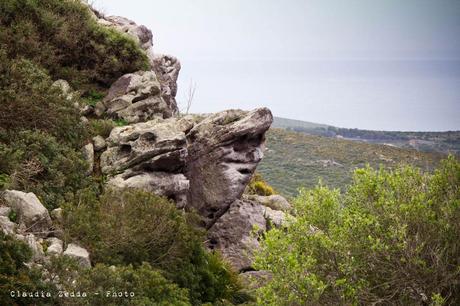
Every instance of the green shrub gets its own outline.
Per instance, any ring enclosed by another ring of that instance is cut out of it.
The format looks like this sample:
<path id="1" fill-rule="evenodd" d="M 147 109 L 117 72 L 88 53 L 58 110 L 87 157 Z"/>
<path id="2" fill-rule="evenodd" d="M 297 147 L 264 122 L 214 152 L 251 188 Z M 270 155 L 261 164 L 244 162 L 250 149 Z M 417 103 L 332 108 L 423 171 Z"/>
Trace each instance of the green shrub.
<path id="1" fill-rule="evenodd" d="M 93 20 L 87 7 L 78 1 L 68 0 L 2 0 L 0 4 L 0 43 L 6 50 L 8 58 L 23 57 L 48 70 L 53 79 L 64 79 L 69 81 L 74 88 L 90 90 L 100 88 L 107 88 L 122 75 L 139 70 L 145 70 L 148 66 L 148 60 L 146 55 L 131 38 L 114 30 L 102 27 Z"/>
<path id="2" fill-rule="evenodd" d="M 92 186 L 91 179 L 84 174 L 87 166 L 80 153 L 57 141 L 54 137 L 39 131 L 23 131 L 13 135 L 9 133 L 3 134 L 0 133 L 0 174 L 8 175 L 8 181 L 4 184 L 3 188 L 17 189 L 35 193 L 43 202 L 46 207 L 50 209 L 58 207 L 67 198 L 71 197 L 78 190 L 87 186 Z"/>
<path id="3" fill-rule="evenodd" d="M 433 175 L 425 174 L 409 166 L 390 171 L 382 169 L 375 171 L 370 168 L 357 170 L 354 176 L 354 181 L 346 194 L 320 186 L 310 191 L 302 190 L 295 202 L 296 218 L 292 225 L 285 229 L 274 229 L 268 232 L 257 257 L 257 268 L 273 271 L 273 280 L 259 290 L 259 303 L 265 305 L 338 305 L 361 304 L 412 305 L 443 304 L 456 305 L 460 303 L 460 244 L 458 238 L 460 234 L 460 163 L 450 156 Z"/>
<path id="4" fill-rule="evenodd" d="M 4 234 L 0 230 L 0 300 L 3 305 L 30 305 L 31 300 L 27 298 L 15 298 L 10 295 L 10 291 L 22 291 L 29 292 L 42 291 L 48 291 L 53 287 L 45 284 L 41 279 L 39 270 L 30 269 L 25 266 L 24 263 L 29 261 L 32 255 L 32 252 L 28 246 L 24 243 Z M 33 301 L 35 305 L 48 305 L 49 301 L 37 299 Z"/>
<path id="5" fill-rule="evenodd" d="M 246 193 L 251 194 L 264 196 L 268 196 L 273 195 L 276 193 L 272 187 L 265 182 L 265 181 L 259 173 L 255 173 L 251 179 L 246 189 Z"/>
<path id="6" fill-rule="evenodd" d="M 75 200 L 75 204 L 70 203 L 64 207 L 64 227 L 68 237 L 78 240 L 90 250 L 93 262 L 111 265 L 131 265 L 138 267 L 144 262 L 151 264 L 155 269 L 160 269 L 167 278 L 182 287 L 189 289 L 190 301 L 194 304 L 228 299 L 231 300 L 238 296 L 240 288 L 236 275 L 216 254 L 212 254 L 206 251 L 203 246 L 204 237 L 202 231 L 197 229 L 192 221 L 198 219 L 176 209 L 175 205 L 165 198 L 137 190 L 108 190 L 100 197 L 91 192 L 83 191 Z"/>
<path id="7" fill-rule="evenodd" d="M 111 130 L 116 126 L 113 120 L 107 119 L 94 119 L 89 121 L 89 134 L 93 137 L 99 135 L 105 138 L 107 138 L 110 134 Z"/>
<path id="8" fill-rule="evenodd" d="M 0 128 L 12 132 L 16 132 L 22 130 L 40 130 L 48 133 L 76 148 L 82 144 L 82 141 L 85 137 L 85 131 L 79 119 L 80 115 L 78 110 L 72 104 L 78 100 L 73 99 L 69 100 L 64 96 L 59 88 L 52 85 L 52 81 L 45 70 L 40 68 L 30 61 L 25 59 L 13 60 L 8 60 L 0 48 L 0 103 L 1 107 L 0 114 Z"/>
<path id="9" fill-rule="evenodd" d="M 98 264 L 91 269 L 81 269 L 75 261 L 67 257 L 54 257 L 46 267 L 53 280 L 59 284 L 62 289 L 68 292 L 84 292 L 88 293 L 88 297 L 72 299 L 72 305 L 166 305 L 190 305 L 187 290 L 180 288 L 162 276 L 162 274 L 146 262 L 137 267 L 129 266 L 109 266 L 102 264 Z M 121 293 L 123 297 L 114 297 L 111 295 Z"/>

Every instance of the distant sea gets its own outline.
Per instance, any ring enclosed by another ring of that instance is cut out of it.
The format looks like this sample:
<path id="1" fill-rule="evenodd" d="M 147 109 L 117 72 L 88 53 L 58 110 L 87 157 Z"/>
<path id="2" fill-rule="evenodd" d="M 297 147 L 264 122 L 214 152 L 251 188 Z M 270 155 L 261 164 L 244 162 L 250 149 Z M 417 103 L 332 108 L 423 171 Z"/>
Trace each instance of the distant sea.
<path id="1" fill-rule="evenodd" d="M 363 60 L 344 61 L 256 60 L 221 61 L 183 61 L 179 82 L 178 100 L 181 107 L 185 109 L 186 94 L 192 80 L 197 85 L 191 111 L 198 113 L 214 112 L 230 108 L 250 109 L 262 106 L 268 106 L 276 116 L 327 124 L 341 127 L 380 130 L 433 131 L 460 130 L 460 61 L 454 60 L 369 61 Z"/>

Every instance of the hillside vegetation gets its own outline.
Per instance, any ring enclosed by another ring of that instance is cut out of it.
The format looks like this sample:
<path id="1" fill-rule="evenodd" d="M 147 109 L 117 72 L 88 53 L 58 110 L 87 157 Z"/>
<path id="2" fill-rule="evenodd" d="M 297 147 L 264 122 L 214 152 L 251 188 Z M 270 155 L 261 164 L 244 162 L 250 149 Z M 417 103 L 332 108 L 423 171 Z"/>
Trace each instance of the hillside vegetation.
<path id="1" fill-rule="evenodd" d="M 269 231 L 266 235 L 257 259 L 259 269 L 273 271 L 273 278 L 267 285 L 258 290 L 259 305 L 287 306 L 300 305 L 460 305 L 460 246 L 458 239 L 460 232 L 460 163 L 451 156 L 443 161 L 435 173 L 426 173 L 410 166 L 399 167 L 391 172 L 384 169 L 376 170 L 370 168 L 355 170 L 353 182 L 345 195 L 320 185 L 312 190 L 303 189 L 294 202 L 294 217 L 288 227 Z"/>
<path id="2" fill-rule="evenodd" d="M 0 305 L 30 305 L 31 299 L 18 299 L 10 296 L 10 290 L 21 290 L 33 292 L 37 290 L 58 291 L 58 287 L 70 291 L 102 292 L 106 289 L 136 291 L 136 299 L 116 301 L 100 296 L 71 300 L 71 305 L 196 305 L 225 301 L 238 301 L 239 282 L 237 277 L 219 255 L 207 251 L 204 247 L 205 233 L 197 228 L 195 214 L 181 213 L 170 200 L 141 191 L 120 190 L 115 193 L 103 189 L 106 177 L 99 174 L 87 175 L 88 165 L 80 149 L 95 135 L 106 136 L 117 123 L 109 119 L 91 119 L 82 123 L 79 107 L 100 100 L 113 82 L 123 75 L 147 68 L 148 62 L 145 52 L 128 36 L 97 24 L 88 8 L 79 1 L 69 0 L 1 0 L 0 5 L 0 194 L 7 189 L 34 193 L 48 210 L 62 208 L 65 217 L 55 230 L 65 237 L 64 248 L 72 241 L 93 252 L 96 265 L 94 269 L 80 269 L 72 259 L 61 257 L 33 270 L 24 265 L 31 260 L 32 254 L 29 245 L 0 233 Z M 34 300 L 34 305 L 62 305 L 68 302 L 55 298 Z M 71 95 L 55 83 L 59 78 L 68 81 L 74 91 Z M 6 217 L 2 215 L 2 222 L 18 221 L 14 211 Z M 53 282 L 43 282 L 42 273 L 53 276 Z M 1 196 L 0 207 L 4 204 Z"/>
<path id="3" fill-rule="evenodd" d="M 281 129 L 271 128 L 267 135 L 265 157 L 259 165 L 258 170 L 269 184 L 277 191 L 286 196 L 295 196 L 299 187 L 314 188 L 320 179 L 328 186 L 344 190 L 351 181 L 353 169 L 364 167 L 368 164 L 373 167 L 377 168 L 381 166 L 392 168 L 401 163 L 413 165 L 426 170 L 432 170 L 445 155 L 435 153 L 425 153 L 407 149 L 402 149 L 389 146 L 311 135 Z"/>
<path id="4" fill-rule="evenodd" d="M 414 132 L 392 131 L 382 131 L 342 128 L 321 124 L 283 118 L 275 117 L 273 127 L 280 128 L 307 134 L 335 138 L 343 138 L 356 141 L 380 144 L 384 144 L 401 148 L 415 149 L 424 152 L 433 152 L 448 153 L 460 155 L 460 131 L 432 132 Z"/>

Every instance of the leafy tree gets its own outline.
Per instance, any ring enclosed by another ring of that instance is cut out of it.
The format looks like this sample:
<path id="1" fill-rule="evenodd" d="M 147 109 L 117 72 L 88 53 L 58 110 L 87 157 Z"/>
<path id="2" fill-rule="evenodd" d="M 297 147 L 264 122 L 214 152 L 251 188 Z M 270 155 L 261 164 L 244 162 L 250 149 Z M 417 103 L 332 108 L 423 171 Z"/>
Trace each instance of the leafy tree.
<path id="1" fill-rule="evenodd" d="M 460 205 L 460 163 L 452 155 L 432 174 L 424 173 L 410 166 L 402 167 L 394 171 L 366 169 L 356 170 L 353 183 L 346 194 L 320 186 L 310 191 L 302 190 L 295 202 L 295 219 L 289 228 L 271 230 L 267 234 L 257 258 L 257 268 L 273 271 L 273 280 L 258 291 L 259 303 L 265 305 L 339 305 L 359 304 L 414 305 L 433 304 L 459 305 L 460 301 Z"/>

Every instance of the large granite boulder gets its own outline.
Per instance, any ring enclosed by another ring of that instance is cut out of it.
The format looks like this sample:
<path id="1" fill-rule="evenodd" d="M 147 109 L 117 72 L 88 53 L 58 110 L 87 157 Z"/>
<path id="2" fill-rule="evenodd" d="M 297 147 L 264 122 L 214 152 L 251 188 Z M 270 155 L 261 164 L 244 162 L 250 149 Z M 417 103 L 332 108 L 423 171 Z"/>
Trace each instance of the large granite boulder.
<path id="1" fill-rule="evenodd" d="M 217 222 L 208 230 L 208 247 L 211 249 L 216 249 L 220 251 L 225 259 L 230 263 L 235 270 L 242 272 L 252 270 L 253 258 L 253 252 L 259 247 L 258 236 L 266 230 L 267 223 L 264 214 L 264 207 L 254 202 L 237 200 L 233 203 L 225 214 L 217 220 Z"/>
<path id="2" fill-rule="evenodd" d="M 240 198 L 252 176 L 257 165 L 263 156 L 264 134 L 271 124 L 273 119 L 271 112 L 265 107 L 248 112 L 239 110 L 228 110 L 209 116 L 196 125 L 187 135 L 188 151 L 185 174 L 190 181 L 190 190 L 188 196 L 188 206 L 195 208 L 203 218 L 204 223 L 207 228 L 211 227 L 219 217 L 223 215 L 234 201 Z"/>
<path id="3" fill-rule="evenodd" d="M 131 188 L 139 189 L 169 198 L 175 202 L 178 208 L 185 208 L 187 201 L 187 194 L 189 187 L 189 180 L 182 174 L 178 174 L 163 172 L 134 172 L 129 170 L 124 173 L 114 177 L 107 182 L 108 187 L 120 189 Z"/>
<path id="4" fill-rule="evenodd" d="M 161 87 L 161 95 L 164 100 L 170 109 L 175 113 L 178 111 L 177 103 L 175 99 L 177 92 L 177 81 L 178 77 L 181 67 L 181 65 L 178 59 L 172 56 L 168 55 L 156 55 L 153 59 L 153 69 L 160 81 Z"/>
<path id="5" fill-rule="evenodd" d="M 3 197 L 7 205 L 13 209 L 18 214 L 18 223 L 23 225 L 26 231 L 35 233 L 38 236 L 46 236 L 52 224 L 48 211 L 42 204 L 34 193 L 25 193 L 21 191 L 12 190 L 8 190 L 3 193 Z"/>
<path id="6" fill-rule="evenodd" d="M 186 147 L 186 138 L 185 134 L 194 124 L 187 118 L 178 119 L 174 118 L 164 120 L 158 119 L 126 126 L 114 128 L 107 140 L 108 149 L 101 154 L 101 168 L 103 173 L 109 173 L 132 168 L 137 171 L 163 171 L 177 173 L 181 172 L 185 164 L 187 152 Z"/>
<path id="7" fill-rule="evenodd" d="M 190 116 L 182 118 L 157 119 L 143 123 L 134 124 L 129 126 L 114 128 L 107 140 L 108 148 L 101 156 L 101 169 L 104 174 L 117 174 L 108 181 L 108 186 L 119 188 L 136 188 L 167 197 L 175 201 L 178 207 L 184 207 L 186 204 L 189 181 L 183 174 L 187 156 L 187 149 L 186 134 L 193 126 L 193 120 Z"/>
<path id="8" fill-rule="evenodd" d="M 130 123 L 143 122 L 157 117 L 164 118 L 170 118 L 176 111 L 176 105 L 172 107 L 165 102 L 161 95 L 161 86 L 154 71 L 137 71 L 139 72 L 127 74 L 121 77 L 111 86 L 107 95 L 103 100 L 96 105 L 96 115 L 101 115 L 105 113 L 110 117 L 122 119 Z"/>

